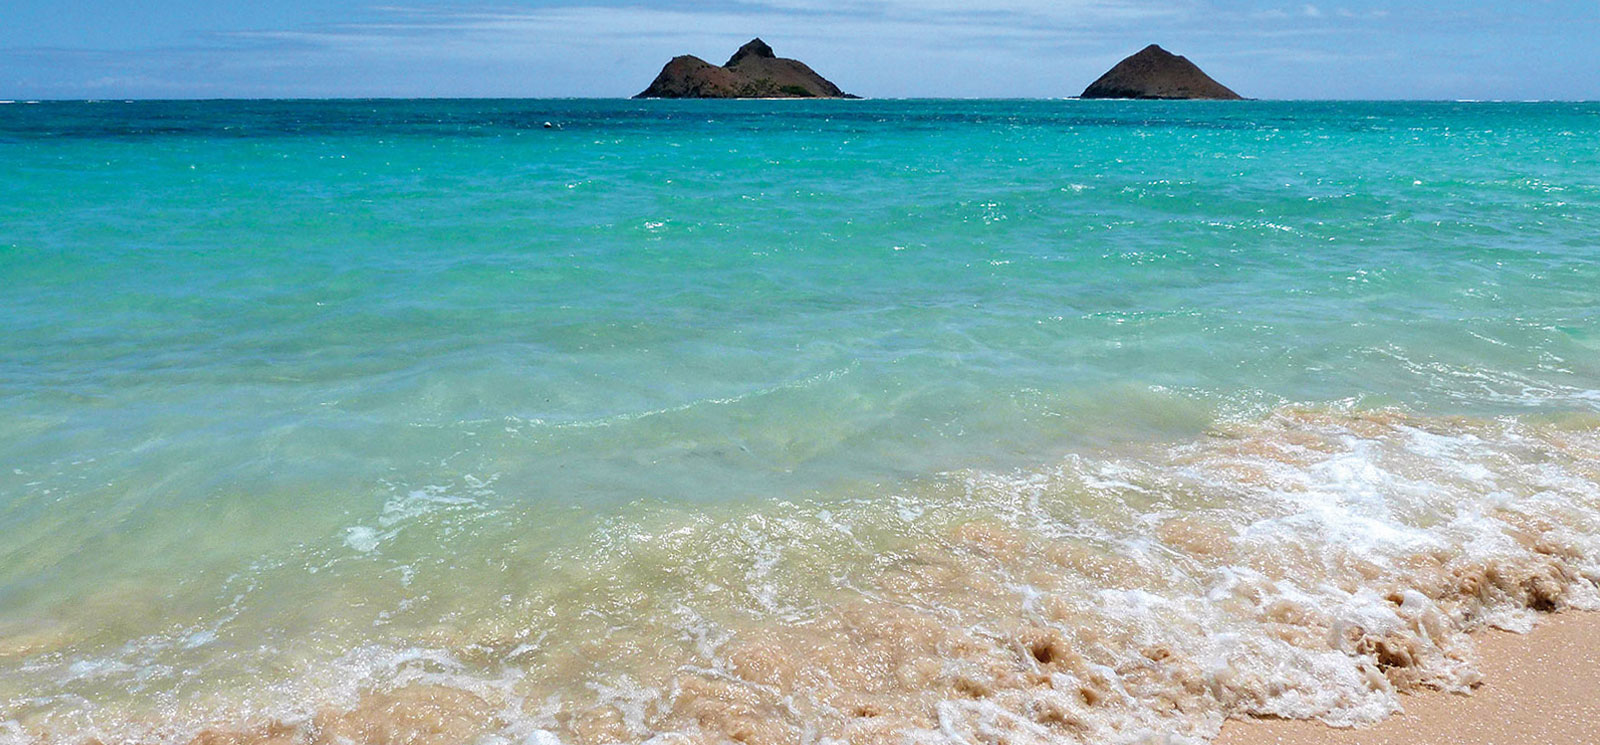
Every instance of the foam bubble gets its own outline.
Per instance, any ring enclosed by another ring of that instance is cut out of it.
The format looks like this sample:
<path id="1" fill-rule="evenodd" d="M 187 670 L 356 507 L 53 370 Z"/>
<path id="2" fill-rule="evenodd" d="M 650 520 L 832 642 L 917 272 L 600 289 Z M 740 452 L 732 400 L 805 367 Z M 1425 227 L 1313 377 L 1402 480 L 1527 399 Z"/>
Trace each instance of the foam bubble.
<path id="1" fill-rule="evenodd" d="M 353 526 L 346 529 L 345 540 L 346 545 L 357 551 L 365 553 L 376 550 L 380 542 L 380 535 L 374 528 L 363 526 Z"/>
<path id="2" fill-rule="evenodd" d="M 1234 715 L 1316 718 L 1338 726 L 1374 721 L 1398 710 L 1400 692 L 1423 687 L 1465 692 L 1480 684 L 1468 631 L 1488 625 L 1525 629 L 1537 612 L 1600 606 L 1600 435 L 1594 428 L 1524 421 L 1420 417 L 1401 412 L 1288 407 L 1253 421 L 1225 422 L 1191 443 L 1071 456 L 1053 467 L 1014 473 L 955 473 L 873 498 L 784 502 L 682 513 L 646 505 L 607 524 L 580 547 L 548 557 L 530 586 L 510 586 L 494 608 L 445 607 L 437 624 L 351 649 L 333 659 L 299 656 L 289 679 L 126 719 L 120 739 L 180 741 L 208 727 L 238 741 L 313 742 L 336 736 L 371 742 L 640 743 L 888 743 L 1205 742 Z M 67 739 L 84 731 L 70 698 L 77 686 L 127 680 L 141 667 L 115 658 L 80 669 L 29 704 L 28 733 Z M 392 533 L 420 514 L 466 504 L 439 490 L 393 499 L 381 524 Z M 347 546 L 374 551 L 385 533 L 359 526 L 346 531 Z"/>

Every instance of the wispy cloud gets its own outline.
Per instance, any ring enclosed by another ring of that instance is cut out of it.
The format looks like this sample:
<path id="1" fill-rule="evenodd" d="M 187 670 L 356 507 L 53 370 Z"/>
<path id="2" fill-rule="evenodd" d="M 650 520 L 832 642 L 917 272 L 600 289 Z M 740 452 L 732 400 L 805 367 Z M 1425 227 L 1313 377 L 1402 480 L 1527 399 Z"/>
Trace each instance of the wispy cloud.
<path id="1" fill-rule="evenodd" d="M 55 91 L 63 95 L 166 95 L 187 90 L 191 95 L 476 95 L 497 96 L 628 95 L 642 88 L 670 55 L 689 52 L 717 61 L 751 36 L 762 35 L 783 55 L 804 58 L 851 91 L 868 95 L 1070 96 L 1122 56 L 1154 41 L 1196 59 L 1211 72 L 1250 95 L 1360 95 L 1365 80 L 1393 81 L 1406 64 L 1450 65 L 1448 58 L 1419 51 L 1484 46 L 1455 40 L 1508 32 L 1488 19 L 1535 12 L 1499 9 L 1485 4 L 1397 8 L 1370 0 L 1283 1 L 1277 5 L 1210 0 L 709 0 L 536 0 L 496 0 L 502 4 L 469 5 L 457 0 L 425 0 L 417 4 L 369 6 L 335 21 L 191 33 L 183 46 L 118 50 L 0 49 L 0 97 Z M 1547 35 L 1584 27 L 1570 19 L 1544 20 Z M 1383 63 L 1375 60 L 1408 47 L 1419 52 Z M 1308 79 L 1327 90 L 1307 90 Z"/>
<path id="2" fill-rule="evenodd" d="M 980 5 L 952 0 L 850 0 L 826 3 L 815 0 L 751 0 L 737 3 L 713 4 L 693 9 L 639 5 L 569 4 L 527 9 L 394 6 L 375 8 L 385 16 L 381 21 L 307 28 L 233 33 L 229 37 L 334 44 L 360 43 L 366 40 L 447 36 L 510 39 L 563 44 L 622 37 L 643 42 L 727 33 L 744 34 L 760 32 L 790 38 L 838 38 L 852 32 L 875 31 L 879 38 L 904 39 L 931 32 L 941 35 L 929 42 L 936 43 L 949 34 L 1036 36 L 1054 32 L 1103 33 L 1137 22 L 1190 17 L 1199 6 L 1193 1 L 1111 0 L 1001 0 Z"/>
<path id="3" fill-rule="evenodd" d="M 1006 61 L 1031 58 L 1077 59 L 1096 66 L 1134 42 L 1118 38 L 1150 24 L 1176 25 L 1192 17 L 1199 7 L 1194 1 L 1112 0 L 1003 0 L 978 7 L 954 0 L 851 0 L 840 3 L 811 0 L 750 0 L 698 8 L 589 4 L 560 5 L 528 9 L 404 6 L 382 7 L 376 20 L 305 28 L 234 32 L 218 35 L 222 41 L 278 46 L 290 53 L 267 63 L 276 68 L 318 65 L 449 63 L 456 65 L 527 65 L 556 78 L 582 81 L 599 65 L 630 81 L 625 88 L 602 88 L 601 92 L 622 96 L 643 85 L 666 58 L 685 51 L 716 59 L 754 35 L 763 35 L 783 54 L 833 62 L 831 72 L 869 87 L 896 88 L 919 77 L 926 82 L 929 69 L 963 66 L 980 74 L 1002 75 Z M 974 81 L 958 79 L 949 90 L 956 95 L 981 95 L 982 89 L 961 87 Z M 1056 82 L 1055 96 L 1073 93 L 1072 86 Z M 923 96 L 937 91 L 912 89 Z"/>

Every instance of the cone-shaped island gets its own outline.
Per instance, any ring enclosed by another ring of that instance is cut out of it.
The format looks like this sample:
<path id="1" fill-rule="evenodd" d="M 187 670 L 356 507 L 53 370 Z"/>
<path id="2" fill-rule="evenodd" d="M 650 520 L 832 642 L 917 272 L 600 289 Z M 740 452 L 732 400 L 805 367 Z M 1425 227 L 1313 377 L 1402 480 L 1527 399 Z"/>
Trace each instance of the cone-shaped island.
<path id="1" fill-rule="evenodd" d="M 1213 79 L 1185 57 L 1172 54 L 1154 44 L 1123 60 L 1093 83 L 1079 97 L 1089 99 L 1195 99 L 1242 100 L 1241 96 Z"/>

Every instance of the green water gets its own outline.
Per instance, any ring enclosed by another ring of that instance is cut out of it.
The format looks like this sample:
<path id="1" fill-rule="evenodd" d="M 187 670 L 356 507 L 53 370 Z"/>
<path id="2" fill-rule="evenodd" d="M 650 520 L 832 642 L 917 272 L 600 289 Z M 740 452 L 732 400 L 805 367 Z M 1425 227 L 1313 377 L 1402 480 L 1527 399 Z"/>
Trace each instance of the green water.
<path id="1" fill-rule="evenodd" d="M 218 711 L 316 710 L 322 688 L 293 692 L 309 662 L 378 647 L 460 650 L 445 630 L 490 625 L 522 640 L 540 602 L 583 616 L 580 587 L 632 597 L 659 617 L 677 591 L 660 569 L 684 559 L 640 556 L 598 575 L 593 552 L 616 557 L 633 537 L 736 521 L 759 533 L 795 504 L 808 516 L 910 493 L 932 505 L 968 505 L 972 474 L 1032 474 L 1085 454 L 1175 465 L 1143 453 L 1296 407 L 1402 411 L 1421 417 L 1564 424 L 1588 436 L 1600 399 L 1600 104 L 1383 103 L 355 101 L 349 102 L 56 103 L 0 105 L 0 676 L 0 712 L 20 732 L 106 732 L 179 742 L 190 730 L 119 729 L 124 718 L 220 722 Z M 678 568 L 724 587 L 749 567 L 704 559 Z M 597 633 L 551 614 L 548 654 Z M 821 576 L 857 571 L 900 536 L 854 557 L 835 551 Z M 533 669 L 496 647 L 492 669 Z M 1578 492 L 1596 486 L 1573 464 Z"/>

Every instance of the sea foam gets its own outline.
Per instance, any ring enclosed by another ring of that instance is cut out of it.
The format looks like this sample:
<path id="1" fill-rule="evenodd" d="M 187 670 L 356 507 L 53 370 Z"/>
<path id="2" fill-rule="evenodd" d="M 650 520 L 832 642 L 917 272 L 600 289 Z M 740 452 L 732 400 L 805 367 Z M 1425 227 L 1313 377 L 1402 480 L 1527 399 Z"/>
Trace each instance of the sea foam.
<path id="1" fill-rule="evenodd" d="M 1489 626 L 1525 631 L 1537 612 L 1600 607 L 1600 440 L 1592 428 L 1526 420 L 1421 417 L 1397 411 L 1290 407 L 1256 420 L 1225 423 L 1190 443 L 1073 455 L 1052 468 L 1004 473 L 959 472 L 874 498 L 785 502 L 721 515 L 639 510 L 549 567 L 564 574 L 563 591 L 510 598 L 503 607 L 440 627 L 410 647 L 367 646 L 327 664 L 307 660 L 294 680 L 233 693 L 237 698 L 120 720 L 112 711 L 94 716 L 96 735 L 124 741 L 416 742 L 657 743 L 988 742 L 1205 742 L 1229 716 L 1316 718 L 1338 726 L 1374 721 L 1399 710 L 1398 693 L 1425 687 L 1467 693 L 1480 683 L 1468 631 Z M 101 662 L 21 705 L 26 716 L 8 726 L 31 740 L 68 741 L 90 731 L 60 703 L 83 681 L 130 671 Z"/>

